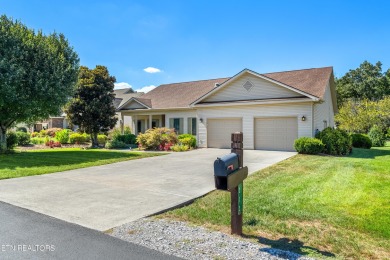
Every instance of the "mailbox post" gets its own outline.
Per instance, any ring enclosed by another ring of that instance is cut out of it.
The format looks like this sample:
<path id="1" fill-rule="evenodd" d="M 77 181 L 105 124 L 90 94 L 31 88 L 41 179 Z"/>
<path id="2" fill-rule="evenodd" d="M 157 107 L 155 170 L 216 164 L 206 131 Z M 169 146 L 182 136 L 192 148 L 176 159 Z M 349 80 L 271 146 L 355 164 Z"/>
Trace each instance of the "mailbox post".
<path id="1" fill-rule="evenodd" d="M 214 176 L 216 189 L 223 190 L 231 192 L 231 233 L 233 234 L 242 235 L 242 225 L 243 203 L 243 181 L 248 175 L 248 168 L 243 166 L 243 134 L 239 132 L 237 133 L 232 133 L 232 137 L 231 154 L 226 155 L 219 158 L 214 162 Z"/>
<path id="2" fill-rule="evenodd" d="M 243 181 L 237 185 L 238 186 L 231 190 L 231 234 L 242 235 L 243 205 Z M 242 168 L 243 166 L 243 133 L 239 132 L 234 132 L 236 133 L 232 133 L 231 138 L 232 143 L 231 146 L 231 152 L 237 154 L 239 162 L 239 167 Z"/>

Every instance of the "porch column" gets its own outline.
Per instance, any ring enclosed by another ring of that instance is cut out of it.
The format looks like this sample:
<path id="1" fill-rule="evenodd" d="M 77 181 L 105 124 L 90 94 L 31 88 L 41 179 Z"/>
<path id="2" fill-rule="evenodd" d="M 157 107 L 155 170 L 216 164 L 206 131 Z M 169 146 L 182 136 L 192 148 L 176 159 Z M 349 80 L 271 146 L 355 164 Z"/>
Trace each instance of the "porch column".
<path id="1" fill-rule="evenodd" d="M 148 128 L 152 128 L 152 115 L 149 115 L 149 124 Z"/>
<path id="2" fill-rule="evenodd" d="M 134 117 L 134 134 L 137 135 L 138 135 L 139 130 L 138 129 L 138 119 L 137 115 L 134 115 L 133 119 Z"/>
<path id="3" fill-rule="evenodd" d="M 121 112 L 121 120 L 120 124 L 121 130 L 121 134 L 124 134 L 124 116 Z"/>

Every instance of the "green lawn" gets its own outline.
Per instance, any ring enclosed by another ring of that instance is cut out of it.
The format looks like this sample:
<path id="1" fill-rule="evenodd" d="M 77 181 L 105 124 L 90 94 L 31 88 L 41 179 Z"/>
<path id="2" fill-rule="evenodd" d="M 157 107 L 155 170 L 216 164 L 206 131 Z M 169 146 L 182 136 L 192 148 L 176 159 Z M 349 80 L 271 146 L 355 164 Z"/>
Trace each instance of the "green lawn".
<path id="1" fill-rule="evenodd" d="M 342 157 L 299 155 L 256 173 L 248 178 L 244 183 L 244 222 L 243 231 L 246 237 L 255 239 L 261 243 L 277 248 L 289 250 L 314 256 L 333 256 L 350 259 L 390 259 L 390 147 L 388 142 L 388 147 L 367 149 L 354 149 L 350 156 Z M 162 217 L 168 217 L 191 222 L 227 232 L 230 232 L 230 196 L 229 192 L 215 191 L 186 207 L 165 213 Z"/>
<path id="2" fill-rule="evenodd" d="M 18 152 L 11 154 L 0 155 L 0 179 L 13 178 L 27 176 L 44 174 L 94 166 L 102 165 L 117 162 L 142 158 L 163 155 L 160 153 L 128 152 L 124 152 L 101 150 L 94 149 L 88 150 L 83 150 L 79 148 L 63 148 L 61 149 L 33 150 L 30 151 Z"/>

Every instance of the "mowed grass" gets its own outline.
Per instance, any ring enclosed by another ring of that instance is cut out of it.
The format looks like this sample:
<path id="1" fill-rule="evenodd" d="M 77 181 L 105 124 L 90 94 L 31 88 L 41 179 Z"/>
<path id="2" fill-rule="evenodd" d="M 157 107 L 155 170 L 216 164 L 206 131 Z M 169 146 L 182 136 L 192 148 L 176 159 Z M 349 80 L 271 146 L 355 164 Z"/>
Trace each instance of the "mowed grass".
<path id="1" fill-rule="evenodd" d="M 350 156 L 344 157 L 298 155 L 252 175 L 244 183 L 244 203 L 243 232 L 245 236 L 275 248 L 289 250 L 302 254 L 314 256 L 328 256 L 349 259 L 390 259 L 390 147 L 388 142 L 388 147 L 367 149 L 354 149 Z M 165 213 L 162 217 L 167 217 L 188 221 L 195 224 L 203 225 L 226 232 L 230 232 L 230 193 L 221 191 L 215 191 L 186 207 Z"/>
<path id="2" fill-rule="evenodd" d="M 20 152 L 18 152 L 11 154 L 0 155 L 0 179 L 13 178 L 27 176 L 44 174 L 63 171 L 107 164 L 123 161 L 163 155 L 159 153 L 129 152 L 122 152 L 102 150 L 93 149 L 87 150 L 83 150 L 79 148 L 63 148 L 61 149 L 33 150 Z"/>

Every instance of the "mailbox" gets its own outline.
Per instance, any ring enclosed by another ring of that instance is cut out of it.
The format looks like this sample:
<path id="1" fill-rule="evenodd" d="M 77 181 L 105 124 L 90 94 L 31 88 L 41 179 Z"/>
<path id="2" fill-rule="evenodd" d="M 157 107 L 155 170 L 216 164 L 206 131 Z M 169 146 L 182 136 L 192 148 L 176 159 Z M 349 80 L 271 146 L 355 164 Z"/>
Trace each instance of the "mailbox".
<path id="1" fill-rule="evenodd" d="M 229 154 L 216 159 L 214 163 L 214 176 L 225 176 L 225 177 L 233 172 L 239 168 L 238 155 L 234 153 Z"/>
<path id="2" fill-rule="evenodd" d="M 214 162 L 214 173 L 215 183 L 216 189 L 225 190 L 230 190 L 236 187 L 247 177 L 248 173 L 248 168 L 246 167 L 239 168 L 238 155 L 234 153 L 232 153 L 219 158 Z"/>

